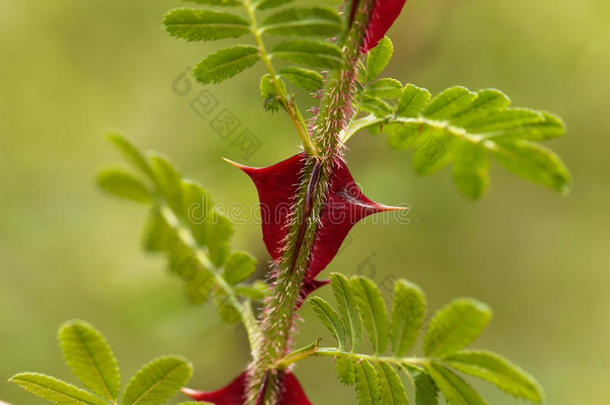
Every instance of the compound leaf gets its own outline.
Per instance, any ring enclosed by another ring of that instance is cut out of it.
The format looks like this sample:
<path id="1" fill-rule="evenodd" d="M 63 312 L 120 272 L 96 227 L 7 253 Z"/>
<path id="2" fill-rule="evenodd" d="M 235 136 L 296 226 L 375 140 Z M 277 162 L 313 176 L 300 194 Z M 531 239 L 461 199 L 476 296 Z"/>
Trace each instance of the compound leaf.
<path id="1" fill-rule="evenodd" d="M 374 48 L 370 50 L 367 57 L 366 72 L 366 81 L 370 81 L 376 78 L 388 64 L 393 54 L 393 45 L 391 41 L 388 37 L 383 37 Z"/>

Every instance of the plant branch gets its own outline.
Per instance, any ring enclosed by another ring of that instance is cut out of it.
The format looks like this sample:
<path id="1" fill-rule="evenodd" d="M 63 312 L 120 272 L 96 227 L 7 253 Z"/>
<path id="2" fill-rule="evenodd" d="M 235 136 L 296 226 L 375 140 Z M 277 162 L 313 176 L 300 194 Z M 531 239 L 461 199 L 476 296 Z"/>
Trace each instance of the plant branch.
<path id="1" fill-rule="evenodd" d="M 159 209 L 163 218 L 185 245 L 188 246 L 192 253 L 192 257 L 198 261 L 199 265 L 206 269 L 209 269 L 214 278 L 215 283 L 226 293 L 230 302 L 240 314 L 243 323 L 245 327 L 252 350 L 255 350 L 257 346 L 257 337 L 259 334 L 259 327 L 249 301 L 243 302 L 239 300 L 235 291 L 226 281 L 222 275 L 222 268 L 217 268 L 208 257 L 205 251 L 198 247 L 196 242 L 190 231 L 182 225 L 178 218 L 170 207 L 162 202 L 158 202 Z"/>
<path id="2" fill-rule="evenodd" d="M 422 366 L 428 363 L 430 359 L 415 357 L 398 357 L 388 356 L 370 355 L 344 351 L 334 347 L 318 347 L 319 340 L 311 344 L 296 350 L 287 355 L 275 363 L 275 368 L 279 369 L 283 369 L 296 362 L 311 357 L 331 357 L 336 358 L 338 357 L 349 358 L 357 361 L 366 360 L 374 362 L 383 362 L 393 364 L 401 367 L 406 365 L 415 366 Z"/>
<path id="3" fill-rule="evenodd" d="M 289 115 L 301 139 L 305 151 L 311 156 L 318 156 L 318 152 L 310 136 L 309 131 L 301 113 L 293 98 L 289 96 L 286 90 L 279 81 L 274 68 L 271 62 L 271 58 L 267 52 L 257 22 L 254 7 L 251 0 L 245 0 L 243 3 L 247 11 L 251 26 L 251 30 L 258 46 L 261 58 L 264 62 L 280 101 Z"/>

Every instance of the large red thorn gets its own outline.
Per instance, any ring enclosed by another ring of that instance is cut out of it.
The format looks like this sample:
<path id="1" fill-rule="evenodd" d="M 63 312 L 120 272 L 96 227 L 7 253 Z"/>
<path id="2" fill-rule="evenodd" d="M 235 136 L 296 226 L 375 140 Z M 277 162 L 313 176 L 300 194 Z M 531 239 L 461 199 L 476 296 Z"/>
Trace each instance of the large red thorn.
<path id="1" fill-rule="evenodd" d="M 204 401 L 212 403 L 216 405 L 244 405 L 246 396 L 247 374 L 244 372 L 226 386 L 214 391 L 205 392 L 184 388 L 183 387 L 182 392 L 197 401 Z M 287 372 L 283 372 L 282 376 L 280 393 L 277 405 L 312 405 L 294 374 Z"/>
<path id="2" fill-rule="evenodd" d="M 361 53 L 365 53 L 376 46 L 379 40 L 381 40 L 400 14 L 406 0 L 376 0 L 374 3 L 362 46 Z M 356 5 L 358 0 L 353 0 Z"/>
<path id="3" fill-rule="evenodd" d="M 312 291 L 327 283 L 314 279 L 333 259 L 350 229 L 360 220 L 374 213 L 402 208 L 383 205 L 374 202 L 365 196 L 355 182 L 343 159 L 336 159 L 329 163 L 331 167 L 328 190 L 324 206 L 321 211 L 315 240 L 310 249 L 311 253 L 301 295 L 302 300 Z M 250 176 L 255 184 L 260 198 L 263 239 L 272 258 L 277 261 L 281 256 L 288 229 L 289 215 L 294 204 L 306 157 L 304 153 L 303 152 L 271 166 L 260 168 L 250 167 L 231 162 Z"/>

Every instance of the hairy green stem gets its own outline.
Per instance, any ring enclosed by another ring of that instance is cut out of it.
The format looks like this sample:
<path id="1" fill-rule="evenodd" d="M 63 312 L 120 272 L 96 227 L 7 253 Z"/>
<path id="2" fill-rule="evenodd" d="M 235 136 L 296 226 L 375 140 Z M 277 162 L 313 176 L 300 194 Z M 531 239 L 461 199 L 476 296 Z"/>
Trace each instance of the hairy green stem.
<path id="1" fill-rule="evenodd" d="M 341 158 L 343 144 L 339 141 L 339 135 L 353 114 L 352 105 L 357 62 L 372 0 L 365 0 L 360 3 L 360 8 L 352 28 L 339 38 L 339 44 L 343 50 L 344 61 L 341 67 L 328 73 L 319 108 L 319 113 L 314 130 L 315 136 L 314 150 L 318 150 L 319 154 L 310 154 L 305 162 L 298 191 L 291 212 L 289 230 L 285 240 L 284 250 L 280 262 L 274 264 L 276 275 L 273 294 L 267 298 L 261 317 L 261 349 L 259 357 L 254 359 L 248 369 L 247 404 L 262 403 L 272 405 L 277 402 L 284 368 L 277 368 L 277 363 L 289 353 L 295 332 L 294 324 L 301 290 L 310 260 L 311 250 L 315 243 L 318 221 L 325 203 L 336 158 Z M 273 82 L 279 95 L 285 95 L 278 81 Z M 261 51 L 269 69 L 272 68 L 264 51 Z M 250 0 L 245 0 L 248 8 L 252 11 Z M 275 78 L 274 70 L 270 70 L 270 74 Z"/>

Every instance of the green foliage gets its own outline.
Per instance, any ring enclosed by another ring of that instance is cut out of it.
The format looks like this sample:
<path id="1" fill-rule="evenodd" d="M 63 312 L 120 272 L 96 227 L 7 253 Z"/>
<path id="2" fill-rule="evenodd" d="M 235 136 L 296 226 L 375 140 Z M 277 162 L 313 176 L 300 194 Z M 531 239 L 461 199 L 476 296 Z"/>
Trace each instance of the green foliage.
<path id="1" fill-rule="evenodd" d="M 281 95 L 277 91 L 271 75 L 270 74 L 266 74 L 261 77 L 260 86 L 261 97 L 265 100 L 265 109 L 269 111 L 276 111 L 280 109 L 281 105 Z M 286 91 L 285 83 L 279 77 L 275 77 L 281 87 L 283 91 Z"/>
<path id="2" fill-rule="evenodd" d="M 164 402 L 187 383 L 191 376 L 192 372 L 192 367 L 181 358 L 168 356 L 157 359 L 151 362 L 138 371 L 128 384 L 123 395 L 123 405 L 156 405 Z"/>
<path id="3" fill-rule="evenodd" d="M 272 35 L 287 36 L 318 36 L 329 37 L 338 34 L 341 29 L 341 18 L 334 10 L 316 7 L 310 8 L 301 8 L 285 9 L 271 15 L 263 21 L 260 28 L 262 32 Z"/>
<path id="4" fill-rule="evenodd" d="M 284 41 L 277 44 L 271 49 L 270 55 L 288 60 L 288 61 L 316 68 L 337 68 L 342 62 L 342 57 L 340 49 L 335 45 L 320 41 L 298 39 Z"/>
<path id="5" fill-rule="evenodd" d="M 232 77 L 255 64 L 259 58 L 257 47 L 246 45 L 238 45 L 222 49 L 206 57 L 196 65 L 193 71 L 195 78 L 203 84 L 218 83 Z"/>
<path id="6" fill-rule="evenodd" d="M 369 97 L 376 98 L 396 98 L 402 96 L 402 84 L 397 80 L 389 78 L 384 78 L 378 80 L 374 82 L 366 88 L 365 95 Z"/>
<path id="7" fill-rule="evenodd" d="M 66 363 L 82 383 L 94 393 L 109 400 L 116 400 L 119 394 L 121 382 L 117 362 L 107 341 L 97 330 L 90 325 L 81 321 L 74 321 L 63 324 L 58 333 L 60 345 Z"/>
<path id="8" fill-rule="evenodd" d="M 396 97 L 395 88 L 397 83 L 390 85 L 390 79 L 382 79 L 363 86 L 359 109 L 373 114 L 353 120 L 343 137 L 344 141 L 360 130 L 369 127 L 383 127 L 391 147 L 398 150 L 414 149 L 413 166 L 416 173 L 422 175 L 431 175 L 453 161 L 453 178 L 458 189 L 471 199 L 477 199 L 485 192 L 489 183 L 489 156 L 494 157 L 497 161 L 515 174 L 563 193 L 569 192 L 571 180 L 570 173 L 558 156 L 538 143 L 561 135 L 565 130 L 563 121 L 550 113 L 522 108 L 509 107 L 510 99 L 500 91 L 493 89 L 475 91 L 459 86 L 452 87 L 431 98 L 428 91 L 409 84 L 404 87 L 398 101 L 394 103 L 387 100 Z"/>
<path id="9" fill-rule="evenodd" d="M 82 321 L 70 321 L 63 324 L 58 333 L 59 340 L 66 363 L 77 377 L 92 393 L 52 377 L 38 373 L 20 373 L 8 380 L 17 384 L 26 390 L 42 398 L 59 405 L 101 405 L 116 404 L 121 386 L 119 370 L 111 349 L 104 336 L 91 325 Z M 153 361 L 139 371 L 128 384 L 123 395 L 121 405 L 160 405 L 172 396 L 189 381 L 192 373 L 191 364 L 180 358 L 167 356 Z"/>
<path id="10" fill-rule="evenodd" d="M 380 74 L 390 61 L 393 53 L 393 45 L 391 41 L 388 37 L 383 37 L 372 50 L 370 50 L 367 56 L 366 71 L 366 81 L 368 82 L 373 80 Z"/>
<path id="11" fill-rule="evenodd" d="M 353 277 L 350 281 L 355 295 L 359 310 L 372 345 L 376 352 L 380 353 L 384 351 L 387 345 L 389 329 L 389 321 L 386 306 L 380 291 L 373 281 L 365 277 Z"/>
<path id="12" fill-rule="evenodd" d="M 103 190 L 119 197 L 142 203 L 151 203 L 151 193 L 146 186 L 139 181 L 135 176 L 121 169 L 115 168 L 108 168 L 99 173 L 98 178 L 98 184 Z"/>
<path id="13" fill-rule="evenodd" d="M 416 372 L 413 378 L 415 383 L 416 395 L 416 405 L 438 405 L 438 389 L 434 382 L 428 374 L 421 372 Z"/>
<path id="14" fill-rule="evenodd" d="M 211 294 L 222 295 L 225 300 L 237 302 L 238 296 L 242 294 L 245 299 L 262 299 L 268 291 L 259 285 L 239 284 L 253 273 L 257 261 L 248 253 L 239 251 L 231 253 L 230 242 L 233 232 L 233 226 L 230 220 L 216 209 L 209 194 L 198 184 L 185 178 L 169 159 L 159 154 L 144 155 L 120 135 L 115 134 L 111 136 L 113 142 L 140 172 L 141 179 L 133 176 L 134 181 L 130 183 L 122 183 L 122 194 L 112 190 L 115 195 L 130 196 L 136 192 L 128 188 L 124 184 L 135 184 L 135 191 L 145 187 L 149 194 L 150 213 L 144 231 L 143 243 L 145 250 L 153 252 L 162 252 L 167 255 L 169 271 L 183 279 L 187 295 L 193 303 L 201 303 L 207 301 Z M 107 191 L 107 171 L 103 171 L 98 179 L 102 187 Z"/>
<path id="15" fill-rule="evenodd" d="M 355 276 L 349 280 L 339 274 L 331 274 L 331 285 L 339 309 L 335 310 L 322 298 L 312 297 L 308 300 L 325 326 L 338 342 L 338 348 L 301 349 L 286 357 L 298 358 L 296 354 L 307 351 L 317 356 L 335 357 L 337 374 L 340 381 L 349 385 L 356 384 L 359 404 L 408 404 L 409 400 L 398 371 L 402 372 L 415 384 L 416 405 L 437 405 L 439 390 L 450 405 L 487 404 L 477 392 L 453 370 L 455 370 L 486 380 L 516 397 L 540 403 L 543 397 L 542 391 L 535 379 L 499 355 L 488 351 L 461 350 L 476 338 L 491 319 L 491 311 L 487 305 L 473 299 L 465 298 L 454 300 L 434 314 L 429 323 L 424 339 L 423 350 L 425 357 L 404 357 L 411 351 L 424 323 L 426 308 L 426 300 L 424 294 L 418 286 L 403 279 L 395 281 L 391 319 L 389 321 L 385 302 L 378 287 L 367 277 Z M 348 342 L 359 342 L 359 324 L 364 324 L 375 354 L 357 353 L 353 347 L 348 351 Z M 388 339 L 392 344 L 391 355 L 384 355 Z M 355 301 L 358 311 L 353 311 Z"/>
<path id="16" fill-rule="evenodd" d="M 294 66 L 288 66 L 280 69 L 280 75 L 299 87 L 309 91 L 317 91 L 323 87 L 323 78 L 321 74 L 312 70 Z"/>
<path id="17" fill-rule="evenodd" d="M 534 402 L 539 403 L 543 401 L 543 395 L 542 390 L 536 380 L 527 373 L 498 354 L 486 351 L 476 350 L 469 350 L 457 352 L 445 358 L 446 363 L 455 369 L 482 379 L 487 380 L 506 392 L 520 398 L 524 398 Z"/>
<path id="18" fill-rule="evenodd" d="M 462 298 L 453 301 L 438 311 L 430 321 L 424 341 L 423 351 L 427 355 L 433 357 L 443 357 L 455 352 L 471 343 L 482 331 L 487 325 L 491 319 L 492 315 L 491 310 L 487 305 L 473 299 L 467 298 Z"/>
<path id="19" fill-rule="evenodd" d="M 361 319 L 356 302 L 356 298 L 355 293 L 351 287 L 348 280 L 344 275 L 337 273 L 332 273 L 330 277 L 332 290 L 342 318 L 343 324 L 350 340 L 352 351 L 358 349 L 360 345 L 362 337 L 362 324 Z"/>
<path id="20" fill-rule="evenodd" d="M 80 405 L 84 404 L 91 405 L 107 405 L 107 403 L 99 398 L 90 393 L 55 378 L 38 373 L 21 373 L 12 377 L 9 381 L 19 384 L 21 387 L 39 397 L 58 404 L 65 405 Z"/>
<path id="21" fill-rule="evenodd" d="M 432 362 L 426 369 L 444 396 L 449 405 L 484 405 L 488 403 L 466 382 L 462 378 L 440 363 L 436 362 Z"/>
<path id="22" fill-rule="evenodd" d="M 171 10 L 165 15 L 163 22 L 168 33 L 172 36 L 190 41 L 211 40 L 215 40 L 227 38 L 237 38 L 249 32 L 249 22 L 238 16 L 230 13 L 211 10 L 199 9 L 180 8 Z"/>
<path id="23" fill-rule="evenodd" d="M 390 334 L 393 350 L 393 354 L 400 357 L 406 355 L 411 349 L 423 324 L 426 311 L 426 299 L 422 290 L 416 285 L 405 280 L 399 280 L 394 287 L 394 298 L 392 312 L 392 318 Z"/>
<path id="24" fill-rule="evenodd" d="M 319 297 L 311 297 L 310 303 L 318 317 L 333 335 L 337 341 L 341 350 L 347 346 L 347 339 L 344 325 L 338 313 L 323 299 Z"/>
<path id="25" fill-rule="evenodd" d="M 234 285 L 250 277 L 255 271 L 257 262 L 256 258 L 247 252 L 239 251 L 235 251 L 228 257 L 224 267 L 224 277 L 230 285 Z"/>

